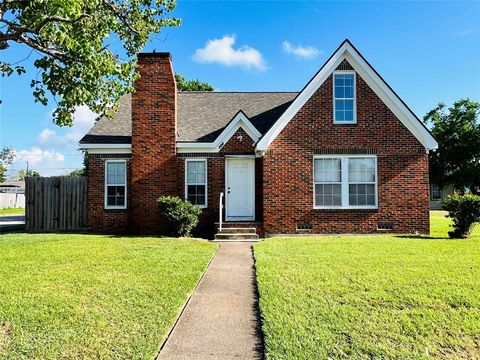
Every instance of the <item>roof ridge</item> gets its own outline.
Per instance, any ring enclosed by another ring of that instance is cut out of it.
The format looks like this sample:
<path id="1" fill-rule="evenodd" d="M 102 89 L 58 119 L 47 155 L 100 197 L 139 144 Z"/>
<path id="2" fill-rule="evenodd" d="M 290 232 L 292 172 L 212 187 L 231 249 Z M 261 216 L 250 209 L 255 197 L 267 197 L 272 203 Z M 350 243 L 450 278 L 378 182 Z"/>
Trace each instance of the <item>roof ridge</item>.
<path id="1" fill-rule="evenodd" d="M 267 94 L 277 94 L 275 93 L 282 94 L 291 94 L 300 92 L 298 91 L 178 91 L 178 93 L 189 94 L 187 93 L 198 94 L 216 94 L 235 93 L 256 94 L 260 93 Z"/>

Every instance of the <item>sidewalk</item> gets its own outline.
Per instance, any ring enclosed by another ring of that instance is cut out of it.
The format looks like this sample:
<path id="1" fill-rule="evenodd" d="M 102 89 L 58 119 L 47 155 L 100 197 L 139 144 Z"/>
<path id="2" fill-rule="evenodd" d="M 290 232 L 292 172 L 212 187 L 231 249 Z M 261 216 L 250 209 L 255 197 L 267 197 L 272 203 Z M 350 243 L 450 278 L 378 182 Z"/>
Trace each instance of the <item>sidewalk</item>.
<path id="1" fill-rule="evenodd" d="M 223 243 L 214 258 L 167 341 L 160 353 L 158 359 L 261 359 L 263 354 L 257 303 L 256 283 L 251 243 Z"/>
<path id="2" fill-rule="evenodd" d="M 9 231 L 20 230 L 24 229 L 25 225 L 25 216 L 23 215 L 3 215 L 1 216 L 0 217 L 0 233 Z"/>

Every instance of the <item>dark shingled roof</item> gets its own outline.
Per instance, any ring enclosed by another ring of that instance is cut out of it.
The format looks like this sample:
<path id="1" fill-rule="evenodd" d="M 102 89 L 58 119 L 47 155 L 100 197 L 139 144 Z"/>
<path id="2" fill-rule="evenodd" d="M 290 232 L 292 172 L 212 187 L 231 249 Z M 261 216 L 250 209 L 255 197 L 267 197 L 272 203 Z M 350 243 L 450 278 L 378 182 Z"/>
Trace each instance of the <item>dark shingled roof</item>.
<path id="1" fill-rule="evenodd" d="M 243 111 L 261 134 L 265 134 L 287 108 L 296 96 L 297 92 L 179 92 L 177 102 L 177 141 L 186 142 L 213 142 L 239 110 Z M 111 119 L 103 118 L 99 119 L 91 130 L 82 138 L 81 143 L 131 143 L 131 95 L 126 95 L 120 101 L 118 113 Z"/>

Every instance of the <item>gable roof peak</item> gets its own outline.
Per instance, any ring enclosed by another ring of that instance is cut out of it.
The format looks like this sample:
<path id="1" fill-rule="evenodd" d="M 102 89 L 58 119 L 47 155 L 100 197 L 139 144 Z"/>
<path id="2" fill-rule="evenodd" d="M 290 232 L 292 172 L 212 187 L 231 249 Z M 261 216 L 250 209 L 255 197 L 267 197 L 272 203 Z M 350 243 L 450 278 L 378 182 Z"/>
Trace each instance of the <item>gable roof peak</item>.
<path id="1" fill-rule="evenodd" d="M 427 150 L 433 150 L 438 148 L 438 144 L 428 129 L 399 96 L 393 90 L 370 64 L 366 60 L 349 40 L 345 39 L 297 96 L 289 107 L 284 112 L 277 121 L 270 129 L 260 140 L 257 144 L 256 151 L 261 152 L 266 151 L 269 146 L 273 141 L 324 82 L 341 63 L 346 59 L 353 68 L 376 94 Z"/>

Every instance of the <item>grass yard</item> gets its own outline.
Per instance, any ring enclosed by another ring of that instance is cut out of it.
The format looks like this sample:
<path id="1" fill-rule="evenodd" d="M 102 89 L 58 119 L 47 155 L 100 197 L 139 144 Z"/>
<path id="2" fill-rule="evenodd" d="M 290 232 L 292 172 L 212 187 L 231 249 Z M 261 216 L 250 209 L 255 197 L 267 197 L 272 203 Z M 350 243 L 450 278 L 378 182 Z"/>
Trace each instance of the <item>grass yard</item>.
<path id="1" fill-rule="evenodd" d="M 153 359 L 157 353 L 164 337 L 175 321 L 181 307 L 194 288 L 216 250 L 216 246 L 203 241 L 146 237 L 115 237 L 86 235 L 13 234 L 0 236 L 0 359 L 103 359 L 107 358 L 126 359 Z"/>
<path id="2" fill-rule="evenodd" d="M 267 359 L 377 358 L 418 359 L 424 358 L 453 359 L 480 359 L 480 226 L 476 227 L 472 240 L 448 240 L 447 235 L 449 220 L 444 218 L 444 212 L 436 211 L 432 213 L 432 236 L 428 238 L 385 236 L 330 236 L 311 238 L 274 238 L 254 245 L 256 264 Z"/>
<path id="3" fill-rule="evenodd" d="M 8 208 L 4 209 L 0 209 L 0 216 L 5 215 L 21 215 L 25 214 L 25 209 L 23 208 Z"/>

